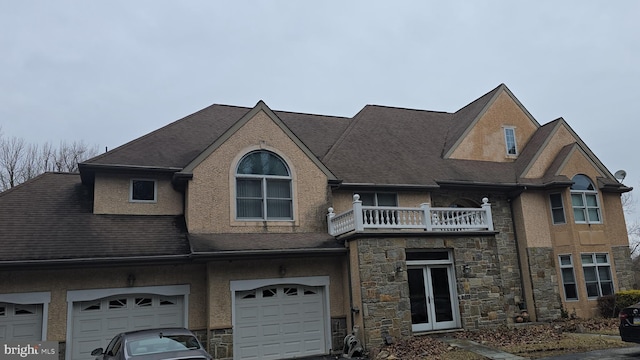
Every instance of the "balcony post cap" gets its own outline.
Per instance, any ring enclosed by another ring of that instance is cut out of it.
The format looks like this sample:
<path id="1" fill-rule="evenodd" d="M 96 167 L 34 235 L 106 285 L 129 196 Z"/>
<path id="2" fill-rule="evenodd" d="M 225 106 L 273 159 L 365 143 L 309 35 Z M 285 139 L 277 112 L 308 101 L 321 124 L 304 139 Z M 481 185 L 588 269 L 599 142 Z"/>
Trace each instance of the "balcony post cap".
<path id="1" fill-rule="evenodd" d="M 482 198 L 483 205 L 486 204 L 488 204 L 489 199 L 487 197 L 483 197 L 485 198 Z"/>

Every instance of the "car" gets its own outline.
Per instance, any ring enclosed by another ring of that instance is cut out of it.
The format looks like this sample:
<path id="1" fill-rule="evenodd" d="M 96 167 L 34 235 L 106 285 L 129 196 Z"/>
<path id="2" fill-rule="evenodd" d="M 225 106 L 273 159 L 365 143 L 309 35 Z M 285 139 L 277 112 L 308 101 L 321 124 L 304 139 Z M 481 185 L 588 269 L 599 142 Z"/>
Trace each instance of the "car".
<path id="1" fill-rule="evenodd" d="M 619 327 L 619 332 L 622 340 L 626 342 L 640 343 L 640 303 L 638 303 L 622 309 L 619 313 L 620 324 Z"/>
<path id="2" fill-rule="evenodd" d="M 95 360 L 125 360 L 129 359 L 144 360 L 177 359 L 211 360 L 212 358 L 204 348 L 194 334 L 190 331 L 184 328 L 158 328 L 125 332 L 118 334 L 111 340 L 106 349 L 98 348 L 92 351 L 90 355 L 95 356 Z"/>

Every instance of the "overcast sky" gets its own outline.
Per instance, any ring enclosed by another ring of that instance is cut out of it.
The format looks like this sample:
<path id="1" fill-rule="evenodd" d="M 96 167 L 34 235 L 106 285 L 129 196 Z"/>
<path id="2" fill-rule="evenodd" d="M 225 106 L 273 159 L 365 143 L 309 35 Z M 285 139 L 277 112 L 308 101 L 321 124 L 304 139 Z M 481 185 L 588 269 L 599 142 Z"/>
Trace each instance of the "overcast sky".
<path id="1" fill-rule="evenodd" d="M 611 171 L 626 169 L 625 185 L 640 187 L 639 137 L 640 77 L 640 1 L 323 1 L 102 1 L 0 0 L 0 126 L 5 137 L 19 137 L 30 143 L 84 140 L 86 144 L 113 148 L 214 103 L 252 107 L 262 98 L 271 109 L 352 117 L 367 104 L 453 112 L 504 82 L 541 125 L 562 116 Z"/>

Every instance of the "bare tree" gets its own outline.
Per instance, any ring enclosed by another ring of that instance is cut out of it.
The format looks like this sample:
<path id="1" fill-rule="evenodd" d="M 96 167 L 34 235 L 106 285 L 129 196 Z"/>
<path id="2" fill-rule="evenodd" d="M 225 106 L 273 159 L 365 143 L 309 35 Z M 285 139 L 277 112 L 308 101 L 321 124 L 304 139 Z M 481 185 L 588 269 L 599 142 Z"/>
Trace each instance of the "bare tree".
<path id="1" fill-rule="evenodd" d="M 40 146 L 36 144 L 27 144 L 23 139 L 14 137 L 10 138 L 4 138 L 0 127 L 0 191 L 4 191 L 47 171 L 66 172 L 78 172 L 78 163 L 98 154 L 98 146 L 90 147 L 81 141 L 72 143 L 62 142 L 56 150 L 49 142 Z"/>
<path id="2" fill-rule="evenodd" d="M 636 257 L 640 256 L 640 222 L 636 219 L 631 219 L 635 212 L 636 204 L 632 194 L 629 192 L 622 194 L 621 199 L 626 221 L 627 225 L 627 231 L 629 239 L 629 243 L 631 251 L 632 256 Z"/>

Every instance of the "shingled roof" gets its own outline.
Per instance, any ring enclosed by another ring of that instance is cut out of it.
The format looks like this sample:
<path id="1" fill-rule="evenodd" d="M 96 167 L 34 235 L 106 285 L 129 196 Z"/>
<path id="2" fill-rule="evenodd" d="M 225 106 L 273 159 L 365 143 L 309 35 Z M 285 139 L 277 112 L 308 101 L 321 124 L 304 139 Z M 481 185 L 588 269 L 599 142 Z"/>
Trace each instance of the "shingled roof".
<path id="1" fill-rule="evenodd" d="M 0 252 L 0 266 L 9 265 L 58 264 L 88 261 L 94 264 L 113 261 L 149 261 L 179 259 L 189 256 L 190 252 L 183 216 L 163 216 L 97 215 L 93 214 L 93 195 L 88 187 L 82 185 L 79 174 L 55 173 L 46 173 L 0 194 L 0 217 L 1 221 L 0 248 L 7 250 Z"/>

